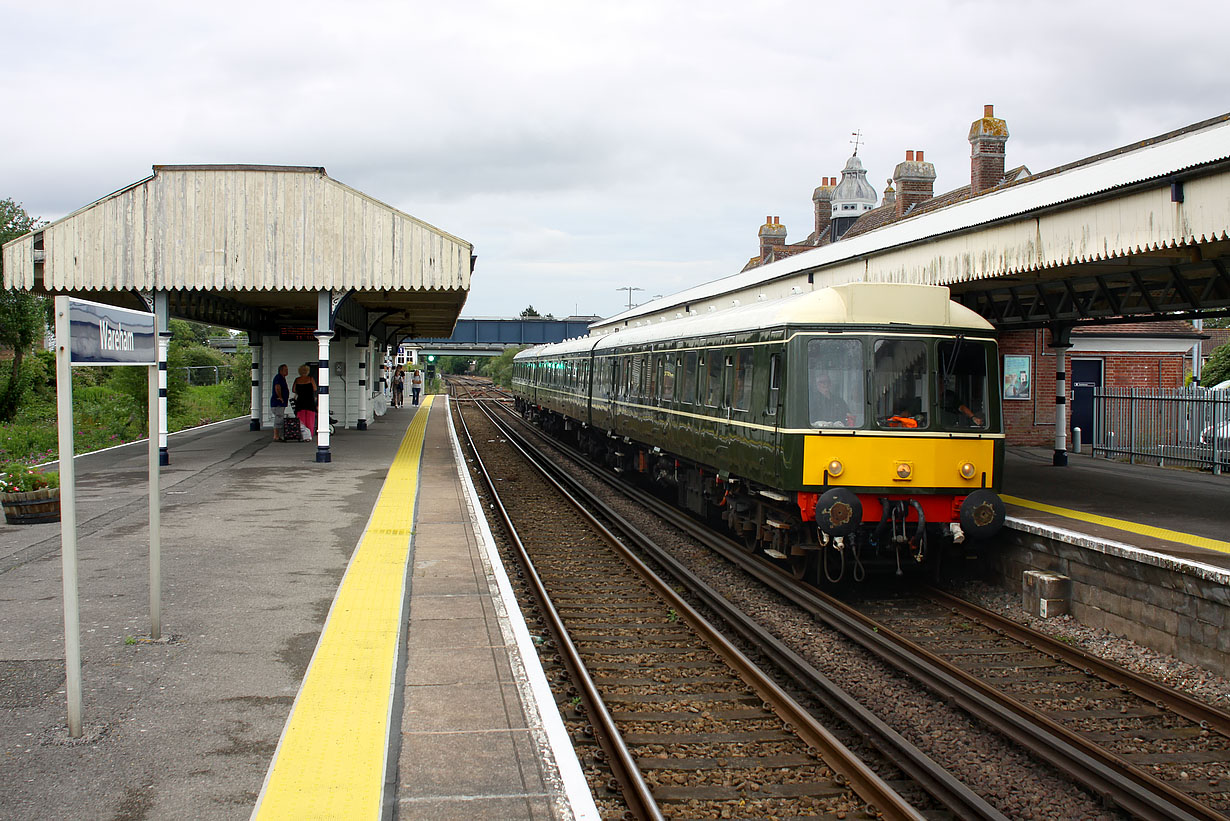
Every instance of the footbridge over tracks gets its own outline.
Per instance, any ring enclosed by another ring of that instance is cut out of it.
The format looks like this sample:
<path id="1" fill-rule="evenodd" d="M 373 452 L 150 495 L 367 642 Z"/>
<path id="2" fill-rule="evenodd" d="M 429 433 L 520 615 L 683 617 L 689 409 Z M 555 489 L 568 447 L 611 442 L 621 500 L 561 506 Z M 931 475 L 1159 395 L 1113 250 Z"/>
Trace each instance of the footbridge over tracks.
<path id="1" fill-rule="evenodd" d="M 570 317 L 562 320 L 550 318 L 463 318 L 458 320 L 451 337 L 421 337 L 404 339 L 402 344 L 418 350 L 421 355 L 451 355 L 496 356 L 509 348 L 551 343 L 589 334 L 589 324 L 599 317 Z"/>
<path id="2" fill-rule="evenodd" d="M 152 175 L 3 245 L 5 286 L 41 294 L 65 295 L 156 314 L 163 393 L 160 440 L 163 464 L 167 464 L 165 382 L 169 318 L 178 318 L 245 330 L 252 350 L 252 430 L 277 419 L 270 408 L 271 386 L 280 364 L 309 370 L 318 386 L 316 462 L 330 462 L 329 416 L 335 412 L 340 426 L 364 430 L 374 417 L 373 398 L 384 378 L 382 367 L 398 340 L 408 335 L 448 336 L 467 298 L 475 258 L 471 244 L 328 177 L 324 168 L 250 165 L 157 165 Z"/>

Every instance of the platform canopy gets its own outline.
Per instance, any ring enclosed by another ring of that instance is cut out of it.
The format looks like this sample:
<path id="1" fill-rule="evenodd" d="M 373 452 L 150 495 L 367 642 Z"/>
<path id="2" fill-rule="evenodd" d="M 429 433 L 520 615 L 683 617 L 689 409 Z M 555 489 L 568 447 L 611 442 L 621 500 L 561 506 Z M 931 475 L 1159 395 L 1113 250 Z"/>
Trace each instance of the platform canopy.
<path id="1" fill-rule="evenodd" d="M 386 337 L 450 336 L 468 293 L 474 257 L 471 244 L 330 178 L 324 168 L 244 165 L 155 165 L 152 175 L 3 246 L 5 286 L 43 293 L 65 294 L 124 307 L 143 307 L 140 292 L 166 291 L 171 316 L 252 331 L 287 325 L 315 325 L 319 293 L 328 292 L 347 310 L 337 312 L 338 323 Z"/>

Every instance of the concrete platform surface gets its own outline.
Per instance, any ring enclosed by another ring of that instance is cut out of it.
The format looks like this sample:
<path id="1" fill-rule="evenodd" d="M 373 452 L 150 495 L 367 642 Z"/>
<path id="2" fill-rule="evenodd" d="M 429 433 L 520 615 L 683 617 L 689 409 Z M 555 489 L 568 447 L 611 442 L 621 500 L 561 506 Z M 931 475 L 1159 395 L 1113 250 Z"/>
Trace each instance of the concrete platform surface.
<path id="1" fill-rule="evenodd" d="M 1007 498 L 1009 516 L 1173 556 L 1178 559 L 1230 570 L 1230 475 L 1219 475 L 1193 470 L 1129 464 L 1070 453 L 1068 466 L 1054 467 L 1052 449 L 1011 447 L 1006 450 L 1003 491 Z M 1013 503 L 1012 496 L 1060 510 L 1044 510 Z"/>
<path id="2" fill-rule="evenodd" d="M 341 430 L 332 438 L 332 463 L 315 463 L 316 443 L 274 443 L 270 431 L 250 432 L 245 418 L 170 437 L 170 465 L 162 470 L 162 615 L 165 643 L 149 642 L 147 449 L 143 443 L 77 459 L 81 621 L 85 736 L 71 741 L 66 728 L 60 525 L 0 525 L 0 792 L 0 819 L 242 819 L 250 816 L 330 606 L 415 408 L 391 410 L 366 431 Z M 431 418 L 420 503 L 421 529 L 414 537 L 403 712 L 392 731 L 403 740 L 398 768 L 405 786 L 399 818 L 567 817 L 550 795 L 559 786 L 537 751 L 546 731 L 522 708 L 527 686 L 503 604 L 492 601 L 497 573 L 484 558 L 471 509 L 463 504 L 441 401 Z M 461 786 L 458 772 L 473 777 Z"/>

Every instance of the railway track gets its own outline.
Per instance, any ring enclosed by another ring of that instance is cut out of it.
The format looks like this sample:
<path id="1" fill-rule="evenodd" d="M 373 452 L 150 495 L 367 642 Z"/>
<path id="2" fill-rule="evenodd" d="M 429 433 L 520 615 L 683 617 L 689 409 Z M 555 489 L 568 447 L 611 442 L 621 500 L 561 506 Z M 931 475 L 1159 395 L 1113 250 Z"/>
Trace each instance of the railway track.
<path id="1" fill-rule="evenodd" d="M 1225 817 L 1230 811 L 1230 714 L 944 592 L 932 589 L 919 596 L 862 604 L 857 610 L 872 619 L 881 632 L 915 648 L 915 653 L 932 655 L 956 674 L 981 682 L 1029 711 L 1039 713 L 1074 745 L 1088 745 L 1091 756 L 1103 751 L 1120 760 L 1122 769 L 1132 768 Z"/>
<path id="2" fill-rule="evenodd" d="M 914 618 L 896 603 L 880 607 L 877 615 L 895 617 L 877 622 L 815 591 L 801 588 L 782 565 L 771 569 L 747 556 L 743 549 L 647 495 L 631 489 L 639 503 L 670 519 L 819 620 L 851 639 L 880 659 L 913 676 L 1014 741 L 1136 818 L 1225 819 L 1230 785 L 1227 716 L 1163 686 L 1136 677 L 1111 665 L 1103 666 L 1014 623 L 997 623 L 985 632 L 1013 642 L 1014 646 L 981 648 L 962 642 L 947 642 L 944 636 L 965 636 L 971 616 L 968 606 L 953 622 L 941 623 L 938 615 L 964 606 L 952 598 L 930 606 L 936 621 Z M 892 628 L 918 622 L 918 635 L 928 646 L 912 643 Z M 941 658 L 947 644 L 953 656 L 985 674 L 982 679 Z M 1034 633 L 1043 649 L 1027 657 L 1023 643 Z"/>
<path id="3" fill-rule="evenodd" d="M 505 435 L 474 404 L 456 405 L 467 439 L 484 444 L 477 449 L 491 496 L 524 563 L 520 573 L 537 593 L 537 609 L 578 691 L 567 707 L 583 720 L 579 735 L 595 737 L 632 814 L 641 818 L 923 818 L 766 676 L 671 588 L 681 581 L 662 582 L 599 521 L 579 508 L 562 487 L 528 464 L 526 452 L 514 453 Z"/>

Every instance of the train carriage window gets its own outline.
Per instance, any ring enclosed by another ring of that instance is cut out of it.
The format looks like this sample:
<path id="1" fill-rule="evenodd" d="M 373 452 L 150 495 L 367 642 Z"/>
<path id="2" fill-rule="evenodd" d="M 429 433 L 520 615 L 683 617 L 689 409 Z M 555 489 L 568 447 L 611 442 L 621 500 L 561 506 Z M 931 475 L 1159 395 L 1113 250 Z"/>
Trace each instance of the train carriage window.
<path id="1" fill-rule="evenodd" d="M 681 395 L 681 400 L 690 404 L 695 402 L 697 395 L 697 376 L 699 364 L 699 352 L 691 351 L 686 354 L 684 358 L 683 385 Z"/>
<path id="2" fill-rule="evenodd" d="M 712 352 L 707 355 L 706 379 L 704 388 L 705 394 L 704 404 L 709 407 L 717 408 L 722 397 L 722 378 L 725 359 L 720 352 Z"/>
<path id="3" fill-rule="evenodd" d="M 883 428 L 929 428 L 928 411 L 930 407 L 928 379 L 927 346 L 922 339 L 878 339 L 874 344 L 872 381 L 876 424 Z"/>
<path id="4" fill-rule="evenodd" d="M 650 362 L 652 363 L 647 376 L 648 380 L 648 385 L 646 398 L 652 401 L 656 399 L 660 382 L 660 374 L 662 367 L 662 354 L 651 356 Z"/>
<path id="5" fill-rule="evenodd" d="M 675 376 L 680 361 L 679 358 L 668 355 L 664 358 L 661 382 L 661 391 L 662 399 L 666 401 L 672 401 L 674 398 Z"/>
<path id="6" fill-rule="evenodd" d="M 937 377 L 937 396 L 940 405 L 939 416 L 942 427 L 946 429 L 975 429 L 986 430 L 990 422 L 987 415 L 989 386 L 988 377 L 988 348 L 983 344 L 958 338 L 953 341 L 941 341 L 937 347 L 938 370 Z"/>
<path id="7" fill-rule="evenodd" d="M 862 340 L 855 338 L 815 339 L 809 341 L 807 359 L 809 394 L 808 404 L 810 425 L 816 428 L 861 428 L 864 424 L 865 411 L 863 349 Z"/>
<path id="8" fill-rule="evenodd" d="M 741 348 L 736 350 L 734 357 L 732 399 L 731 406 L 737 410 L 748 410 L 751 404 L 752 384 L 753 352 L 751 348 Z"/>
<path id="9" fill-rule="evenodd" d="M 780 366 L 781 354 L 771 354 L 769 362 L 769 391 L 768 404 L 765 412 L 769 415 L 776 415 L 779 401 L 780 387 Z"/>

